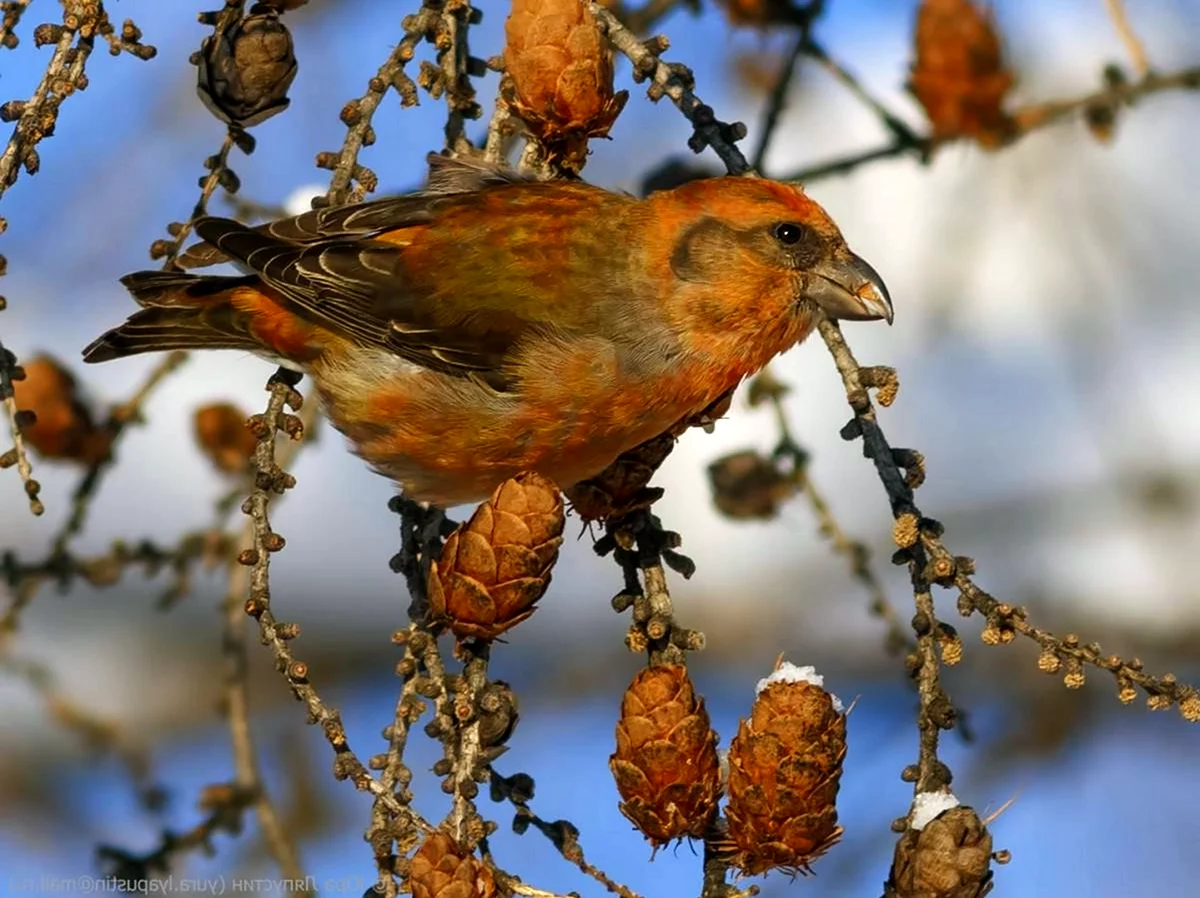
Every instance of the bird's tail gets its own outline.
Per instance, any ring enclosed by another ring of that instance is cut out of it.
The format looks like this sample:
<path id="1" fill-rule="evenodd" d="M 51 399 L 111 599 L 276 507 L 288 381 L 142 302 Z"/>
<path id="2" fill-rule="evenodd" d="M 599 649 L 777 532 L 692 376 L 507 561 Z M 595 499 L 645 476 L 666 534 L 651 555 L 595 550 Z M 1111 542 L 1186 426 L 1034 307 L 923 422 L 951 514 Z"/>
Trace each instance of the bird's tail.
<path id="1" fill-rule="evenodd" d="M 126 322 L 98 337 L 83 352 L 84 362 L 95 363 L 146 352 L 180 349 L 217 348 L 260 351 L 265 347 L 249 333 L 250 316 L 231 302 L 232 291 L 240 287 L 254 286 L 258 279 L 252 276 L 200 276 L 170 271 L 142 271 L 125 276 L 121 281 L 142 308 L 129 317 Z"/>

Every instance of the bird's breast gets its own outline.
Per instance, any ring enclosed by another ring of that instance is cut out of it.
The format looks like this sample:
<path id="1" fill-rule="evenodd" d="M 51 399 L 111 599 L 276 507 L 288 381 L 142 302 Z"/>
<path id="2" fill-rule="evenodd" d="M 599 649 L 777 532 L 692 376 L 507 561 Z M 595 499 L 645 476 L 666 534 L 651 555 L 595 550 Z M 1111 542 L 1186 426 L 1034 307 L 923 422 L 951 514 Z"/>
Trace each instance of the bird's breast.
<path id="1" fill-rule="evenodd" d="M 358 453 L 379 472 L 399 482 L 414 499 L 448 505 L 479 501 L 505 480 L 529 469 L 543 474 L 565 488 L 599 473 L 622 453 L 670 429 L 680 420 L 708 406 L 737 383 L 712 377 L 712 372 L 693 372 L 685 366 L 647 378 L 633 378 L 617 347 L 600 339 L 547 351 L 538 362 L 530 358 L 512 392 L 500 393 L 477 381 L 418 368 L 379 351 L 355 348 L 342 359 L 313 366 L 312 371 L 331 422 L 350 439 Z"/>

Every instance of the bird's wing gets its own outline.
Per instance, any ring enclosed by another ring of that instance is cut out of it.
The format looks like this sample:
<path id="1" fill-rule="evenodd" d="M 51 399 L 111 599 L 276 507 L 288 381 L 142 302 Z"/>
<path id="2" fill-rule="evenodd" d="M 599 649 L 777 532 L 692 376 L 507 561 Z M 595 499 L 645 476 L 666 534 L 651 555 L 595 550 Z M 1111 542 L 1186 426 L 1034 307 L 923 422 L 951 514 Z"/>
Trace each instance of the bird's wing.
<path id="1" fill-rule="evenodd" d="M 297 244 L 310 244 L 342 238 L 361 238 L 428 223 L 443 198 L 479 191 L 489 187 L 533 180 L 506 167 L 476 160 L 456 159 L 431 153 L 427 159 L 429 167 L 429 181 L 422 191 L 378 199 L 369 202 L 327 207 L 255 226 L 251 230 L 276 239 Z M 230 256 L 207 239 L 190 247 L 176 259 L 178 266 L 187 270 L 231 261 Z"/>
<path id="2" fill-rule="evenodd" d="M 217 250 L 257 274 L 299 316 L 362 345 L 381 347 L 426 368 L 449 374 L 474 377 L 502 391 L 511 387 L 504 365 L 518 341 L 541 329 L 539 324 L 511 313 L 455 316 L 424 289 L 411 283 L 403 268 L 404 245 L 366 238 L 341 237 L 295 243 L 261 228 L 251 228 L 231 220 L 207 216 L 196 221 L 196 232 Z"/>

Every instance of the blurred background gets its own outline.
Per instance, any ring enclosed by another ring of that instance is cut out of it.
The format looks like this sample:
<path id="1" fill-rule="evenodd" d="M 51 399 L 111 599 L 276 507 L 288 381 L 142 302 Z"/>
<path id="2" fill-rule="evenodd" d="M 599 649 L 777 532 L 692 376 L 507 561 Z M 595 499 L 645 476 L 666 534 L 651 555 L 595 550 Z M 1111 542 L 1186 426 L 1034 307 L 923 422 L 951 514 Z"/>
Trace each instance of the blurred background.
<path id="1" fill-rule="evenodd" d="M 902 391 L 880 418 L 894 445 L 920 449 L 929 471 L 917 501 L 947 526 L 947 546 L 977 559 L 980 584 L 1056 633 L 1075 632 L 1158 673 L 1200 678 L 1200 350 L 1200 166 L 1200 96 L 1168 91 L 1121 115 L 1111 142 L 1102 144 L 1077 120 L 1042 130 L 997 153 L 955 143 L 924 167 L 909 157 L 879 161 L 808 188 L 887 281 L 897 309 L 895 327 L 846 325 L 859 361 L 896 367 Z M 191 593 L 165 613 L 156 608 L 166 582 L 132 570 L 108 589 L 45 587 L 25 611 L 0 668 L 0 893 L 25 877 L 95 874 L 97 844 L 147 852 L 163 830 L 194 826 L 201 788 L 232 778 L 232 755 L 220 712 L 222 570 L 196 576 Z M 709 634 L 691 669 L 725 747 L 777 653 L 818 668 L 841 697 L 855 699 L 839 808 L 846 835 L 806 882 L 768 876 L 762 894 L 877 895 L 888 870 L 892 819 L 906 814 L 912 791 L 898 773 L 916 758 L 915 698 L 860 585 L 830 548 L 801 498 L 770 522 L 732 522 L 715 511 L 704 469 L 725 452 L 773 447 L 776 427 L 768 411 L 749 408 L 743 392 L 713 434 L 688 432 L 658 475 L 664 525 L 681 531 L 698 574 L 670 580 L 680 620 Z M 943 742 L 958 796 L 984 813 L 1015 799 L 991 830 L 1014 860 L 997 871 L 997 895 L 1193 895 L 1200 736 L 1175 714 L 1118 705 L 1112 680 L 1095 671 L 1077 693 L 1036 670 L 1037 646 L 986 647 L 943 592 L 940 615 L 963 628 L 967 656 L 944 680 L 969 717 L 972 743 L 951 732 Z M 200 105 L 188 56 L 210 30 L 196 23 L 197 4 L 123 0 L 111 14 L 134 19 L 159 54 L 149 62 L 97 53 L 89 63 L 90 88 L 64 105 L 55 136 L 39 147 L 43 170 L 7 191 L 3 342 L 23 359 L 46 350 L 78 370 L 79 349 L 131 310 L 118 277 L 149 265 L 147 247 L 194 206 L 203 159 L 218 149 L 225 129 Z M 498 770 L 533 774 L 539 815 L 577 824 L 588 859 L 638 891 L 657 898 L 697 894 L 701 861 L 687 845 L 656 856 L 620 814 L 607 766 L 622 689 L 642 662 L 622 646 L 627 623 L 608 606 L 622 579 L 572 523 L 552 587 L 536 614 L 494 652 L 493 675 L 511 682 L 521 699 L 522 721 Z M 398 519 L 385 508 L 392 491 L 325 426 L 291 469 L 299 484 L 271 513 L 288 546 L 271 564 L 275 613 L 303 628 L 294 648 L 324 696 L 341 711 L 360 757 L 380 751 L 399 685 L 390 633 L 404 625 L 408 596 L 387 563 L 398 547 Z M 103 554 L 115 539 L 171 542 L 211 521 L 213 500 L 228 487 L 191 441 L 194 408 L 221 399 L 260 412 L 269 364 L 237 353 L 197 354 L 153 394 L 98 495 L 77 554 Z M 368 0 L 316 0 L 287 16 L 300 64 L 288 111 L 255 129 L 257 152 L 230 157 L 246 200 L 277 207 L 326 189 L 313 154 L 341 146 L 340 107 L 358 95 L 397 41 L 408 5 Z M 370 848 L 362 839 L 370 800 L 330 777 L 330 751 L 256 644 L 252 644 L 254 721 L 268 783 L 299 843 L 305 871 L 359 892 L 375 880 Z M 812 454 L 811 475 L 846 532 L 866 543 L 902 622 L 912 614 L 905 570 L 889 566 L 891 520 L 884 492 L 857 447 L 838 438 L 849 409 L 829 355 L 816 339 L 777 362 L 795 435 Z M 1016 85 L 1014 105 L 1096 90 L 1104 64 L 1127 60 L 1102 0 L 995 3 Z M 708 3 L 700 15 L 677 10 L 658 26 L 720 117 L 747 122 L 753 147 L 768 86 L 792 38 L 736 29 Z M 764 170 L 775 177 L 888 142 L 880 121 L 816 64 L 801 62 Z M 911 59 L 915 2 L 832 0 L 815 32 L 827 50 L 919 131 L 922 111 L 903 87 Z M 608 142 L 596 140 L 585 175 L 593 182 L 635 192 L 651 168 L 687 152 L 688 123 L 670 106 L 650 104 L 620 61 L 616 81 L 632 95 Z M 374 119 L 379 141 L 361 155 L 388 193 L 419 184 L 425 153 L 440 146 L 445 107 L 427 98 L 407 111 L 391 93 Z M 42 558 L 67 514 L 76 468 L 38 464 L 47 514 L 31 518 L 15 471 L 0 474 L 0 544 L 27 562 Z M 1156 69 L 1166 72 L 1200 63 L 1200 2 L 1129 0 L 1128 11 Z M 536 833 L 509 832 L 510 808 L 482 801 L 481 810 L 502 824 L 492 843 L 498 862 L 540 888 L 603 894 Z M 214 856 L 190 855 L 175 874 L 275 876 L 251 815 L 243 837 L 217 836 Z M 18 48 L 0 56 L 4 99 L 31 95 L 50 49 L 35 50 L 29 31 L 58 10 L 33 4 Z M 114 725 L 121 752 L 98 756 L 30 682 L 30 666 L 51 677 L 60 700 Z M 83 370 L 85 391 L 99 403 L 126 399 L 156 361 L 145 357 Z M 441 748 L 417 737 L 410 750 L 420 810 L 440 818 L 443 798 L 428 771 Z M 506 4 L 485 3 L 470 49 L 483 57 L 501 52 Z M 489 112 L 496 75 L 476 81 Z M 162 791 L 155 810 L 142 800 L 150 786 Z M 149 764 L 135 778 L 122 754 Z M 219 192 L 211 210 L 230 212 Z"/>

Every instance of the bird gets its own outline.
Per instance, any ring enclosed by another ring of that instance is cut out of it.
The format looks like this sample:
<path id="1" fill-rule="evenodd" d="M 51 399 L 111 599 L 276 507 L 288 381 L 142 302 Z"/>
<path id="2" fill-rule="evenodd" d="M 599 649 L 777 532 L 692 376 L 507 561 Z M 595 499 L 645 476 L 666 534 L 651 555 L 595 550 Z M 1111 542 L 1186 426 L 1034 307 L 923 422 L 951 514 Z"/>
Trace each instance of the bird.
<path id="1" fill-rule="evenodd" d="M 696 180 L 640 198 L 576 180 L 539 180 L 497 165 L 432 154 L 427 185 L 416 192 L 320 209 L 255 226 L 208 215 L 193 222 L 200 241 L 180 254 L 175 270 L 138 271 L 120 279 L 140 308 L 82 351 L 88 364 L 173 348 L 246 351 L 311 377 L 326 417 L 373 469 L 396 482 L 407 498 L 443 507 L 480 501 L 507 479 L 531 470 L 566 488 L 598 474 L 622 454 L 707 408 L 778 354 L 804 340 L 820 318 L 893 321 L 892 301 L 878 272 L 851 251 L 831 217 L 797 185 L 755 177 L 725 176 Z M 215 276 L 195 269 L 231 261 L 241 273 Z"/>

